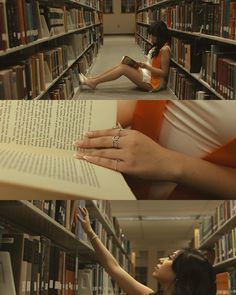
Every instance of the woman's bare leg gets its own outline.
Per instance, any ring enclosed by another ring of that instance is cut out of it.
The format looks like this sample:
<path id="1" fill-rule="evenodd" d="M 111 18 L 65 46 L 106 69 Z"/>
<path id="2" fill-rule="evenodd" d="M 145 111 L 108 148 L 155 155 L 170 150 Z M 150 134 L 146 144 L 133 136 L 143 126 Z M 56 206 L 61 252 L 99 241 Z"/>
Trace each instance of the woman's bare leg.
<path id="1" fill-rule="evenodd" d="M 121 76 L 125 76 L 136 85 L 143 89 L 148 90 L 152 90 L 152 86 L 148 84 L 143 82 L 143 77 L 142 72 L 131 67 L 123 64 L 120 64 L 112 69 L 103 74 L 102 74 L 95 78 L 86 79 L 85 84 L 88 86 L 94 89 L 96 88 L 96 86 L 102 83 L 115 80 L 120 78 Z"/>
<path id="2" fill-rule="evenodd" d="M 103 73 L 93 77 L 88 77 L 88 79 L 97 79 L 104 75 L 109 73 L 113 71 L 115 69 L 121 65 L 117 65 L 115 66 L 112 68 L 111 68 Z"/>

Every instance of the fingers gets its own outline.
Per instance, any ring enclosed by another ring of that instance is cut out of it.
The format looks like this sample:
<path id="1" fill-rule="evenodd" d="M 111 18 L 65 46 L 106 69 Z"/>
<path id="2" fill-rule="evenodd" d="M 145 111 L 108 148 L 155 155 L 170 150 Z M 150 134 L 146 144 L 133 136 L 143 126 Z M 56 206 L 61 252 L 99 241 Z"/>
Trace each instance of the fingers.
<path id="1" fill-rule="evenodd" d="M 97 165 L 102 166 L 102 167 L 110 169 L 116 171 L 123 172 L 124 168 L 124 162 L 120 160 L 117 160 L 104 158 L 93 156 L 84 156 L 83 158 L 88 162 Z"/>
<path id="2" fill-rule="evenodd" d="M 99 149 L 101 150 L 88 151 L 81 153 L 83 152 L 79 152 L 74 154 L 74 158 L 77 159 L 83 160 L 85 156 L 98 157 L 100 157 L 110 159 L 116 159 L 123 160 L 122 156 L 122 152 L 118 149 Z"/>
<path id="3" fill-rule="evenodd" d="M 86 138 L 83 140 L 76 141 L 74 144 L 75 147 L 82 148 L 112 148 L 113 146 L 113 137 L 109 136 L 103 136 L 105 137 L 90 138 Z M 119 139 L 119 143 L 118 148 L 121 148 L 122 146 L 122 136 L 121 138 L 117 138 Z"/>
<path id="4" fill-rule="evenodd" d="M 121 128 L 121 125 L 118 123 L 117 127 L 116 127 L 112 129 L 101 130 L 93 131 L 86 132 L 85 135 L 86 137 L 91 138 L 101 137 L 108 136 L 115 136 L 117 135 L 122 136 L 127 134 L 126 130 Z"/>

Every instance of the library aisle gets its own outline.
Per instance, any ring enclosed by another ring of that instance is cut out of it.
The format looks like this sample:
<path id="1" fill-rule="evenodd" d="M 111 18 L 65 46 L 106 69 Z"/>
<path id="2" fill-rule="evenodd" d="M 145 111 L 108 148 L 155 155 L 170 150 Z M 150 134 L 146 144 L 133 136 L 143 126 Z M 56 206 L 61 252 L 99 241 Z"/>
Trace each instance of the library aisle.
<path id="1" fill-rule="evenodd" d="M 95 241 L 98 237 L 118 262 L 121 267 L 140 282 L 146 285 L 153 290 L 158 290 L 157 281 L 152 275 L 154 269 L 160 258 L 168 257 L 175 251 L 188 248 L 201 250 L 202 254 L 213 265 L 216 275 L 217 294 L 234 294 L 236 287 L 236 271 L 235 267 L 236 257 L 236 201 L 149 201 L 72 201 L 68 200 L 52 201 L 0 201 L 0 208 L 0 294 L 15 295 L 41 294 L 52 295 L 126 295 L 114 279 L 104 269 L 100 264 L 92 245 L 99 248 L 99 244 Z M 92 229 L 87 237 L 76 216 L 79 206 L 86 207 L 89 213 Z"/>
<path id="2" fill-rule="evenodd" d="M 121 60 L 124 55 L 127 55 L 134 59 L 138 61 L 145 61 L 145 57 L 140 48 L 135 42 L 134 36 L 126 36 L 128 35 L 121 36 L 104 36 L 104 44 L 101 48 L 97 57 L 87 76 L 95 76 L 104 72 L 120 63 Z M 120 79 L 102 84 L 98 86 L 96 90 L 91 90 L 87 87 L 83 85 L 83 88 L 76 98 L 83 99 L 151 99 L 177 99 L 167 90 L 163 90 L 157 93 L 150 93 L 143 91 L 137 87 L 125 77 L 121 77 Z"/>

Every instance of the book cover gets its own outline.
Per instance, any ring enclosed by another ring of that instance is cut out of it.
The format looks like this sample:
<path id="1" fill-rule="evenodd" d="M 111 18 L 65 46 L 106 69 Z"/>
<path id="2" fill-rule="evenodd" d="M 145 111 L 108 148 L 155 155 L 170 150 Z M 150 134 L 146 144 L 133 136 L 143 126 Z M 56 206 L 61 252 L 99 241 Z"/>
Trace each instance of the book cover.
<path id="1" fill-rule="evenodd" d="M 131 58 L 127 56 L 124 56 L 121 61 L 122 64 L 125 64 L 133 68 L 137 69 L 139 68 L 139 64 L 134 60 Z"/>

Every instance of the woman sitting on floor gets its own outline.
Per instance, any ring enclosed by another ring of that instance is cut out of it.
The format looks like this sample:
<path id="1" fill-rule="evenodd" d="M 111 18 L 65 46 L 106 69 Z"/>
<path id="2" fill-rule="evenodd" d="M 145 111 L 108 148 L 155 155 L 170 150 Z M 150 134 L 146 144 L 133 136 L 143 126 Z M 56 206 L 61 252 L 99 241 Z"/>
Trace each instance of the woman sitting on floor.
<path id="1" fill-rule="evenodd" d="M 155 23 L 150 26 L 149 33 L 151 36 L 151 42 L 153 45 L 149 51 L 147 57 L 147 63 L 138 63 L 139 68 L 134 68 L 126 64 L 121 63 L 108 71 L 95 77 L 86 78 L 83 74 L 79 74 L 80 81 L 82 85 L 86 85 L 92 89 L 96 89 L 97 85 L 105 82 L 112 81 L 118 79 L 122 76 L 125 76 L 136 85 L 142 89 L 148 91 L 158 91 L 166 87 L 168 77 L 170 62 L 170 48 L 168 44 L 169 38 L 168 29 L 166 25 L 163 21 L 158 21 L 160 22 Z"/>

